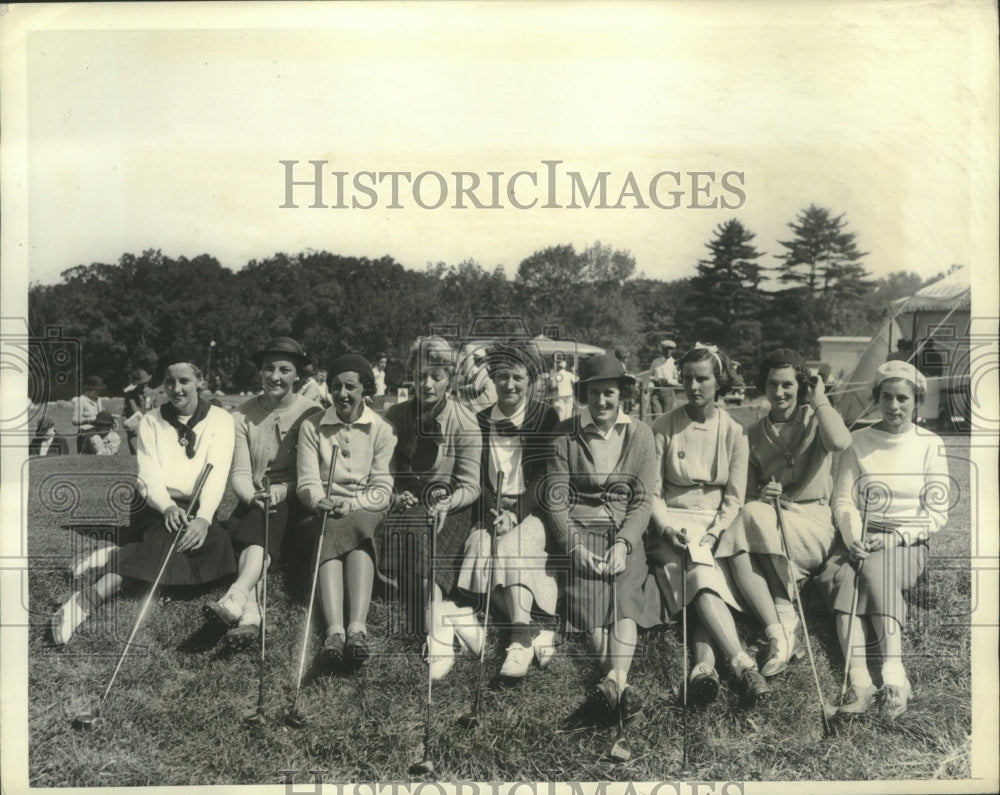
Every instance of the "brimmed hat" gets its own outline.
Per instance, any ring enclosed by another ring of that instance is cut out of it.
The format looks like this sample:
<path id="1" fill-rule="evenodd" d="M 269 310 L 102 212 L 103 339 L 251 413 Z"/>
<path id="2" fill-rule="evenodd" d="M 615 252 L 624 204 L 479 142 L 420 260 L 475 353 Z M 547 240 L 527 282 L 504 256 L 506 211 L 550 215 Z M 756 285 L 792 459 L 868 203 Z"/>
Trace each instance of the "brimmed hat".
<path id="1" fill-rule="evenodd" d="M 92 423 L 95 428 L 110 428 L 114 427 L 115 423 L 114 417 L 108 411 L 100 411 Z"/>
<path id="2" fill-rule="evenodd" d="M 302 346 L 295 340 L 289 337 L 276 337 L 269 340 L 262 349 L 255 352 L 251 358 L 259 370 L 262 366 L 264 355 L 273 354 L 287 357 L 296 364 L 297 369 L 303 369 L 312 363 Z"/>
<path id="3" fill-rule="evenodd" d="M 635 377 L 626 373 L 623 363 L 613 356 L 605 354 L 599 354 L 588 359 L 582 366 L 578 385 L 594 381 L 612 379 L 630 385 L 635 383 Z"/>
<path id="4" fill-rule="evenodd" d="M 885 381 L 891 379 L 902 379 L 912 383 L 917 390 L 926 391 L 927 383 L 925 376 L 910 363 L 897 360 L 893 360 L 884 363 L 877 368 L 871 380 L 871 387 L 874 391 Z"/>
<path id="5" fill-rule="evenodd" d="M 86 378 L 83 384 L 84 390 L 89 390 L 94 389 L 98 391 L 103 391 L 107 388 L 99 375 L 93 375 Z"/>
<path id="6" fill-rule="evenodd" d="M 149 383 L 152 379 L 151 374 L 144 368 L 136 368 L 134 382 L 137 386 Z"/>
<path id="7" fill-rule="evenodd" d="M 677 345 L 674 341 L 669 339 L 665 339 L 660 342 L 660 347 L 665 348 L 676 349 Z"/>

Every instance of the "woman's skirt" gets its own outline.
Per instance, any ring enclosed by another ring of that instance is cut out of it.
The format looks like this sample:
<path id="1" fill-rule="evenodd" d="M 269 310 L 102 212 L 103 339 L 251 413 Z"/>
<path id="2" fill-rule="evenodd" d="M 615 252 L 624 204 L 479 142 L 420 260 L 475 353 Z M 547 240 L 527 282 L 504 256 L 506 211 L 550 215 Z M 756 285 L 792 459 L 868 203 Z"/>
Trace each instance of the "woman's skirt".
<path id="1" fill-rule="evenodd" d="M 625 569 L 613 582 L 609 579 L 577 570 L 571 561 L 566 581 L 565 598 L 566 628 L 568 632 L 588 632 L 594 629 L 610 626 L 615 620 L 624 618 L 638 620 L 644 601 L 644 595 L 641 590 L 648 572 L 644 551 L 639 547 L 627 556 Z M 606 523 L 582 527 L 576 524 L 570 544 L 583 543 L 590 552 L 603 558 L 615 539 L 615 529 L 610 520 Z M 611 613 L 612 589 L 614 587 L 615 615 Z"/>
<path id="2" fill-rule="evenodd" d="M 380 569 L 387 577 L 395 580 L 406 612 L 404 632 L 425 632 L 424 610 L 427 594 L 423 582 L 425 577 L 430 578 L 432 569 L 431 550 L 432 521 L 425 507 L 420 504 L 405 512 L 389 512 L 382 526 L 380 553 Z M 456 587 L 471 526 L 471 506 L 449 513 L 434 542 L 433 579 L 447 599 L 469 602 Z"/>
<path id="3" fill-rule="evenodd" d="M 789 549 L 786 557 L 774 507 L 768 502 L 756 500 L 744 505 L 733 523 L 722 536 L 715 554 L 716 559 L 721 560 L 745 553 L 771 556 L 776 570 L 788 590 L 800 580 L 819 570 L 832 553 L 836 538 L 831 509 L 828 503 L 820 501 L 782 505 L 782 513 Z"/>
<path id="4" fill-rule="evenodd" d="M 143 502 L 140 506 L 133 505 L 127 541 L 120 547 L 117 558 L 117 572 L 120 576 L 148 582 L 153 582 L 175 537 L 165 527 L 162 514 Z M 171 586 L 205 584 L 235 573 L 237 568 L 230 537 L 218 521 L 212 520 L 203 545 L 197 550 L 185 552 L 173 551 L 160 583 Z"/>
<path id="5" fill-rule="evenodd" d="M 386 516 L 385 512 L 357 510 L 338 518 L 331 517 L 327 519 L 322 546 L 319 551 L 321 564 L 331 560 L 338 559 L 359 548 L 367 548 L 377 563 L 380 559 L 381 535 L 378 531 Z M 316 550 L 323 516 L 310 516 L 305 520 L 302 534 L 307 540 L 310 550 Z"/>
<path id="6" fill-rule="evenodd" d="M 858 593 L 857 614 L 865 616 L 881 615 L 893 618 L 902 626 L 906 622 L 907 606 L 903 593 L 914 586 L 925 568 L 929 552 L 927 544 L 923 543 L 906 546 L 895 546 L 872 552 L 862 565 L 860 577 L 856 573 L 845 546 L 839 541 L 835 551 L 815 580 L 818 590 L 829 610 L 850 614 L 855 585 L 857 581 Z"/>
<path id="7" fill-rule="evenodd" d="M 546 548 L 546 531 L 541 519 L 529 515 L 509 532 L 497 537 L 493 576 L 493 587 L 521 586 L 529 590 L 538 609 L 547 614 L 555 615 L 558 592 L 556 573 L 552 570 Z M 485 594 L 490 584 L 490 557 L 491 535 L 487 529 L 478 526 L 470 532 L 465 546 L 464 557 L 456 585 L 461 591 L 473 594 Z"/>
<path id="8" fill-rule="evenodd" d="M 286 541 L 289 527 L 295 527 L 303 521 L 305 511 L 293 494 L 286 499 L 274 505 L 268 523 L 268 550 L 272 566 L 288 557 L 289 551 Z M 264 512 L 258 505 L 249 506 L 240 505 L 233 513 L 229 520 L 227 528 L 235 550 L 240 551 L 250 545 L 264 546 Z"/>
<path id="9" fill-rule="evenodd" d="M 650 562 L 648 579 L 643 585 L 643 593 L 647 595 L 638 621 L 641 626 L 648 628 L 668 623 L 684 606 L 681 580 L 684 569 L 684 556 L 687 556 L 686 593 L 688 605 L 698 592 L 707 590 L 716 594 L 733 609 L 740 610 L 740 604 L 734 594 L 728 571 L 713 560 L 712 564 L 692 562 L 689 552 L 680 550 L 664 538 L 656 546 L 656 560 Z M 667 508 L 670 527 L 685 529 L 692 545 L 697 545 L 716 515 L 716 511 L 702 511 L 674 508 Z"/>

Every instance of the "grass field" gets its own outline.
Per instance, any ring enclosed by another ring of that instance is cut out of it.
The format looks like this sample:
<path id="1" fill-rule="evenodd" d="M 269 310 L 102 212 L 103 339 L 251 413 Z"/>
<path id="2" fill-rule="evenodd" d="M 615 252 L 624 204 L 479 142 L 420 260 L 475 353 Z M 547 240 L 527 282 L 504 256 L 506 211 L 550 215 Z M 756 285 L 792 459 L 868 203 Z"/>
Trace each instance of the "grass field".
<path id="1" fill-rule="evenodd" d="M 29 658 L 29 774 L 32 787 L 281 783 L 287 770 L 298 770 L 296 781 L 309 782 L 309 771 L 324 771 L 325 781 L 407 781 L 407 766 L 421 758 L 426 681 L 417 641 L 392 634 L 393 605 L 382 596 L 373 603 L 369 625 L 376 654 L 362 674 L 351 677 L 308 674 L 298 703 L 311 719 L 305 730 L 286 729 L 279 718 L 292 693 L 306 610 L 303 577 L 286 569 L 270 576 L 265 710 L 271 721 L 263 727 L 246 727 L 240 719 L 257 705 L 257 653 L 224 654 L 202 619 L 201 604 L 223 593 L 224 585 L 196 594 L 164 591 L 151 609 L 105 707 L 106 720 L 97 732 L 81 734 L 70 729 L 71 717 L 94 704 L 105 686 L 139 610 L 144 592 L 130 593 L 97 611 L 65 650 L 53 647 L 48 624 L 52 604 L 73 587 L 65 566 L 92 541 L 78 529 L 110 522 L 127 503 L 115 485 L 134 479 L 134 461 L 123 442 L 123 454 L 109 459 L 74 456 L 30 463 L 29 531 L 31 628 Z M 717 703 L 689 714 L 690 770 L 680 773 L 682 718 L 669 693 L 682 677 L 681 643 L 675 627 L 642 635 L 631 680 L 648 704 L 644 721 L 630 730 L 632 761 L 616 766 L 606 756 L 614 730 L 595 729 L 565 735 L 555 731 L 595 680 L 596 671 L 581 642 L 568 638 L 547 671 L 533 669 L 520 689 L 487 691 L 478 730 L 462 730 L 455 721 L 470 705 L 477 672 L 475 659 L 461 656 L 451 674 L 434 688 L 433 751 L 438 778 L 448 781 L 753 780 L 825 780 L 963 778 L 970 776 L 970 489 L 966 438 L 948 437 L 949 466 L 961 492 L 947 526 L 935 537 L 927 576 L 913 592 L 904 648 L 914 695 L 909 712 L 895 723 L 873 714 L 845 727 L 838 737 L 824 739 L 810 665 L 801 661 L 776 680 L 772 702 L 750 713 L 738 710 L 733 683 L 725 681 Z M 823 692 L 829 700 L 839 692 L 842 663 L 829 618 L 810 602 L 806 587 L 807 614 Z M 487 679 L 495 677 L 503 656 L 493 632 L 487 655 Z M 750 645 L 759 643 L 749 623 L 740 628 Z M 321 626 L 316 620 L 310 643 L 316 651 Z M 55 417 L 60 430 L 69 428 L 68 418 Z"/>

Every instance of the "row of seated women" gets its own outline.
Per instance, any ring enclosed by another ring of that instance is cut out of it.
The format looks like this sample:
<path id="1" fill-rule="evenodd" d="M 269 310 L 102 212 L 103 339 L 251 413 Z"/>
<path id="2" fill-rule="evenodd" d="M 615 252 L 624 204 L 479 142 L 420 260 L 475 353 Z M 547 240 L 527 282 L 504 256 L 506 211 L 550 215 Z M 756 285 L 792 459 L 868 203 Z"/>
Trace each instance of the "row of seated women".
<path id="1" fill-rule="evenodd" d="M 564 422 L 531 394 L 543 366 L 531 343 L 499 343 L 488 351 L 487 366 L 498 400 L 474 415 L 451 396 L 456 353 L 442 338 L 424 337 L 413 343 L 409 363 L 416 395 L 379 416 L 364 400 L 375 389 L 371 365 L 357 354 L 342 355 L 327 371 L 332 406 L 325 411 L 292 389 L 308 358 L 296 341 L 277 337 L 255 354 L 264 390 L 230 415 L 201 398 L 202 374 L 195 351 L 177 348 L 162 361 L 167 404 L 143 417 L 138 430 L 138 488 L 131 521 L 104 576 L 76 591 L 52 617 L 53 639 L 65 644 L 88 615 L 130 579 L 153 583 L 172 540 L 181 534 L 161 580 L 166 585 L 201 584 L 236 575 L 225 595 L 205 610 L 226 624 L 231 644 L 251 643 L 260 633 L 259 591 L 264 567 L 284 556 L 318 557 L 318 592 L 326 627 L 320 661 L 329 667 L 363 665 L 372 652 L 366 622 L 376 575 L 397 587 L 411 628 L 426 632 L 426 658 L 432 680 L 448 675 L 458 643 L 478 653 L 486 641 L 477 611 L 486 592 L 496 588 L 495 611 L 509 638 L 500 678 L 523 679 L 535 659 L 543 669 L 556 651 L 556 629 L 584 634 L 601 670 L 584 708 L 631 721 L 644 706 L 627 679 L 640 630 L 673 622 L 685 610 L 693 652 L 687 691 L 691 702 L 709 702 L 719 692 L 719 668 L 730 671 L 748 705 L 769 696 L 772 678 L 802 653 L 802 632 L 793 598 L 802 579 L 812 574 L 835 619 L 851 685 L 839 709 L 862 713 L 877 702 L 892 716 L 905 712 L 911 689 L 902 664 L 901 631 L 907 613 L 904 594 L 926 565 L 928 538 L 946 522 L 948 480 L 940 440 L 912 422 L 926 383 L 915 367 L 896 361 L 880 366 L 871 384 L 882 421 L 851 434 L 799 354 L 785 348 L 771 353 L 761 365 L 759 382 L 771 410 L 747 432 L 717 403 L 731 382 L 735 364 L 719 347 L 698 344 L 677 362 L 687 402 L 648 426 L 621 411 L 635 383 L 613 356 L 594 356 L 583 365 L 576 388 L 580 411 Z M 769 643 L 761 665 L 742 647 L 732 612 L 743 610 L 759 621 Z M 864 623 L 874 629 L 883 663 L 879 689 L 867 669 Z M 239 503 L 224 527 L 215 516 L 228 482 Z M 208 463 L 214 466 L 196 504 L 190 504 L 196 482 Z"/>

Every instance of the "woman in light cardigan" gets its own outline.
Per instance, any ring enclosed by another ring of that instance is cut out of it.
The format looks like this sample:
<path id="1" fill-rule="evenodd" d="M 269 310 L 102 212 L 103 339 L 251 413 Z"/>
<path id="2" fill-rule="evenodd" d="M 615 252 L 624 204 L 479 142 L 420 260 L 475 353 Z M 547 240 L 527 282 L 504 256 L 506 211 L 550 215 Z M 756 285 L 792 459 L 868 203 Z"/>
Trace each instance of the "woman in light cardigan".
<path id="1" fill-rule="evenodd" d="M 720 682 L 716 667 L 716 648 L 724 654 L 738 682 L 744 700 L 751 706 L 770 695 L 770 689 L 753 660 L 742 647 L 730 609 L 740 610 L 724 569 L 717 565 L 712 552 L 742 507 L 749 451 L 743 428 L 716 404 L 733 383 L 734 364 L 720 348 L 698 344 L 678 361 L 687 403 L 660 417 L 653 425 L 657 459 L 656 491 L 647 541 L 652 562 L 650 580 L 659 586 L 659 594 L 647 583 L 648 598 L 639 625 L 648 627 L 666 623 L 684 608 L 682 579 L 686 579 L 686 597 L 695 614 L 692 621 L 693 659 L 688 696 L 695 703 L 708 703 L 716 698 Z"/>
<path id="2" fill-rule="evenodd" d="M 118 592 L 126 579 L 153 583 L 176 533 L 181 535 L 160 582 L 164 585 L 202 585 L 235 573 L 236 564 L 229 536 L 214 517 L 225 490 L 234 447 L 233 418 L 223 409 L 211 405 L 198 395 L 204 384 L 198 349 L 177 346 L 163 358 L 164 386 L 169 401 L 158 409 L 143 416 L 138 429 L 138 481 L 126 540 L 116 552 L 118 564 L 91 586 L 75 591 L 53 616 L 52 631 L 56 644 L 67 644 L 75 631 L 97 606 Z M 196 505 L 190 505 L 195 485 L 206 464 L 214 465 Z M 189 521 L 187 514 L 193 507 L 194 512 Z"/>
<path id="3" fill-rule="evenodd" d="M 226 636 L 227 643 L 234 648 L 251 644 L 259 637 L 261 619 L 258 599 L 264 564 L 264 510 L 269 508 L 267 566 L 282 558 L 287 529 L 298 525 L 305 516 L 296 495 L 296 452 L 299 430 L 304 418 L 322 409 L 315 403 L 292 390 L 308 359 L 299 343 L 287 336 L 270 339 L 252 358 L 261 374 L 262 393 L 242 403 L 232 414 L 235 431 L 235 452 L 228 483 L 239 502 L 228 523 L 228 531 L 238 554 L 238 576 L 221 600 L 205 605 L 209 613 L 230 628 Z M 268 500 L 264 500 L 263 479 L 266 471 L 269 478 Z"/>
<path id="4" fill-rule="evenodd" d="M 902 663 L 902 629 L 907 615 L 904 592 L 913 587 L 926 566 L 929 538 L 945 525 L 951 494 L 943 442 L 937 435 L 914 425 L 915 415 L 926 391 L 926 378 L 909 363 L 892 360 L 878 367 L 872 381 L 872 393 L 882 415 L 882 421 L 852 434 L 853 446 L 839 455 L 836 467 L 833 510 L 841 543 L 816 581 L 835 614 L 836 626 L 851 684 L 838 711 L 850 714 L 863 713 L 879 698 L 883 711 L 892 718 L 905 713 L 912 690 Z M 867 664 L 864 623 L 871 626 L 883 661 L 881 691 L 872 683 Z M 851 606 L 856 593 L 858 619 L 851 622 Z M 866 510 L 868 521 L 862 538 L 862 513 Z"/>

